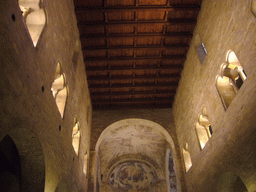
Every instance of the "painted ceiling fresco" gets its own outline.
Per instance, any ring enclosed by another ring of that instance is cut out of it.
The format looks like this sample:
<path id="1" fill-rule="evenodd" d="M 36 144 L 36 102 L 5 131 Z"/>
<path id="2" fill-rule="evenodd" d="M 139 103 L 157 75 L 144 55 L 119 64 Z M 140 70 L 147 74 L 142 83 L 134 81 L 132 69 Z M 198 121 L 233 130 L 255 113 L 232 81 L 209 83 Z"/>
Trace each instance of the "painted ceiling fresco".
<path id="1" fill-rule="evenodd" d="M 151 168 L 143 163 L 137 162 L 128 162 L 121 164 L 114 169 L 110 175 L 109 180 L 109 184 L 113 187 L 120 190 L 140 190 L 149 188 L 154 185 L 156 184 L 157 178 L 156 174 L 153 172 Z"/>
<path id="2" fill-rule="evenodd" d="M 114 159 L 120 156 L 131 154 L 135 154 L 148 156 L 150 158 L 155 161 L 160 165 L 164 164 L 163 158 L 165 155 L 165 147 L 166 141 L 161 133 L 157 132 L 156 130 L 151 127 L 143 125 L 133 125 L 124 125 L 112 130 L 108 136 L 108 137 L 103 140 L 100 146 L 100 151 L 101 167 L 103 168 L 109 161 Z"/>

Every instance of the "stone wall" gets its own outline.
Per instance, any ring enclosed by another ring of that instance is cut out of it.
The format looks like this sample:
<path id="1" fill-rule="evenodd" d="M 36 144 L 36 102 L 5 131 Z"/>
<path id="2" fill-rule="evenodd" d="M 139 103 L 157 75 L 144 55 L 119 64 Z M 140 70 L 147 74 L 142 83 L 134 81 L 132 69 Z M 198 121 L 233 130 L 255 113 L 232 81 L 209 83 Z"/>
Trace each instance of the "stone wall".
<path id="1" fill-rule="evenodd" d="M 229 0 L 225 1 L 219 0 L 208 1 L 204 0 L 202 4 L 202 8 L 199 15 L 197 24 L 184 67 L 173 107 L 173 111 L 180 152 L 188 143 L 188 150 L 191 156 L 192 166 L 185 175 L 185 178 L 188 191 L 220 191 L 218 186 L 221 176 L 227 172 L 233 172 L 241 179 L 249 191 L 256 191 L 256 128 L 255 110 L 256 102 L 255 98 L 256 88 L 256 69 L 255 65 L 256 61 L 256 43 L 255 39 L 256 25 L 256 18 L 252 11 L 252 1 L 242 0 Z M 226 55 L 229 50 L 233 50 L 247 75 L 246 79 L 228 108 L 224 108 L 222 101 L 216 87 L 216 76 L 220 74 L 220 70 L 221 64 L 226 62 Z M 202 113 L 203 106 L 206 108 L 213 133 L 211 137 L 202 150 L 201 150 L 195 129 L 195 125 L 198 120 L 198 116 Z M 197 53 L 195 37 L 198 33 L 207 51 L 204 62 L 201 64 Z"/>
<path id="2" fill-rule="evenodd" d="M 21 165 L 21 169 L 25 167 L 28 169 L 21 171 L 35 175 L 34 170 L 46 175 L 43 186 L 47 192 L 54 191 L 60 181 L 65 181 L 70 191 L 86 191 L 87 187 L 87 177 L 83 172 L 84 160 L 84 155 L 90 144 L 90 137 L 91 107 L 82 53 L 79 41 L 79 35 L 75 18 L 73 2 L 69 1 L 56 0 L 52 1 L 42 1 L 41 7 L 46 17 L 46 22 L 35 48 L 18 4 L 17 0 L 3 0 L 0 4 L 0 15 L 1 19 L 0 24 L 1 28 L 0 33 L 0 47 L 1 69 L 0 73 L 1 81 L 0 86 L 1 108 L 0 112 L 1 116 L 0 125 L 0 141 L 9 134 L 11 136 L 18 149 L 21 159 L 21 163 L 26 162 L 25 166 Z M 51 91 L 51 87 L 54 80 L 54 76 L 58 62 L 62 68 L 61 70 L 65 75 L 68 91 L 66 104 L 63 118 L 61 117 Z M 80 150 L 77 156 L 72 146 L 72 133 L 75 116 L 79 123 L 81 132 L 80 145 Z M 43 168 L 40 170 L 35 170 L 33 166 L 35 165 L 39 157 Z M 39 144 L 44 156 L 32 155 L 40 153 L 33 146 Z M 21 147 L 24 143 L 28 146 L 27 150 Z M 26 186 L 27 181 L 23 178 L 22 183 Z M 16 134 L 18 133 L 30 133 L 28 135 Z M 37 191 L 26 188 L 24 190 L 33 191 Z M 24 150 L 19 152 L 19 147 Z"/>

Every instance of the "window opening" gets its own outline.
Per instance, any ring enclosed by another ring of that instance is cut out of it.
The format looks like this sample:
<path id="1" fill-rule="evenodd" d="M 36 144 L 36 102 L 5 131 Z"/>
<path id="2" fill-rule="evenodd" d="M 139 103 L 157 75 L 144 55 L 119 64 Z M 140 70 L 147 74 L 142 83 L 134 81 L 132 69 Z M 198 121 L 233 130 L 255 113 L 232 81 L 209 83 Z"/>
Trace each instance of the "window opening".
<path id="1" fill-rule="evenodd" d="M 41 35 L 44 27 L 46 23 L 46 18 L 44 8 L 43 10 L 41 0 L 19 0 L 19 5 L 26 25 L 30 35 L 33 42 L 34 46 L 36 46 Z"/>
<path id="2" fill-rule="evenodd" d="M 186 143 L 185 146 L 186 147 L 182 149 L 182 152 L 185 166 L 186 172 L 188 172 L 192 165 L 191 157 L 189 152 L 188 149 L 188 143 Z"/>
<path id="3" fill-rule="evenodd" d="M 78 156 L 79 151 L 80 137 L 80 128 L 79 121 L 78 123 L 76 116 L 74 120 L 74 125 L 72 135 L 72 145 L 77 156 Z"/>
<path id="4" fill-rule="evenodd" d="M 202 114 L 199 115 L 198 122 L 196 124 L 196 131 L 199 142 L 201 149 L 203 149 L 210 138 L 212 134 L 213 133 L 212 128 L 209 121 L 207 113 L 205 106 L 202 111 Z"/>
<path id="5" fill-rule="evenodd" d="M 239 61 L 234 52 L 230 50 L 227 54 L 226 63 L 222 64 L 221 67 L 221 74 L 216 77 L 216 86 L 220 96 L 225 109 L 227 109 L 233 100 L 239 90 L 243 84 L 247 77 L 245 72 L 242 67 Z"/>
<path id="6" fill-rule="evenodd" d="M 195 45 L 198 55 L 199 59 L 201 64 L 203 64 L 205 58 L 207 53 L 207 51 L 204 44 L 203 44 L 199 35 L 198 33 L 195 38 Z"/>
<path id="7" fill-rule="evenodd" d="M 54 76 L 54 80 L 52 84 L 51 90 L 57 106 L 61 116 L 63 119 L 65 107 L 67 98 L 68 90 L 67 90 L 65 74 L 63 73 L 62 72 L 61 67 L 59 62 L 57 65 L 57 67 Z"/>

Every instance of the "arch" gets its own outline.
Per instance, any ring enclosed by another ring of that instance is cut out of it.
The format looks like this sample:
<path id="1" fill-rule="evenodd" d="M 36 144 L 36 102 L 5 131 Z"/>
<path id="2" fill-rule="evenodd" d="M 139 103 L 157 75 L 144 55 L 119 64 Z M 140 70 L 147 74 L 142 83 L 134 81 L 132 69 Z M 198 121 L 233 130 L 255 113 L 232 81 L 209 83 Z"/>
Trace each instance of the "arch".
<path id="1" fill-rule="evenodd" d="M 58 63 L 56 68 L 54 76 L 54 80 L 52 84 L 51 90 L 60 114 L 63 119 L 64 115 L 64 114 L 66 103 L 68 93 L 68 89 L 66 83 L 66 79 L 65 75 L 62 71 L 60 63 Z"/>
<path id="2" fill-rule="evenodd" d="M 222 101 L 224 108 L 227 109 L 233 100 L 236 94 L 236 89 L 233 83 L 230 78 L 226 77 L 217 76 L 216 79 L 216 85 L 217 89 Z"/>
<path id="3" fill-rule="evenodd" d="M 220 75 L 216 75 L 216 85 L 217 89 L 222 101 L 224 108 L 227 109 L 233 100 L 239 90 L 243 84 L 247 77 L 235 53 L 231 50 L 230 49 L 227 53 L 226 58 L 226 62 L 221 65 L 220 70 Z"/>
<path id="4" fill-rule="evenodd" d="M 101 134 L 98 140 L 97 141 L 95 149 L 97 152 L 99 149 L 99 147 L 103 139 L 103 138 L 108 137 L 113 129 L 120 126 L 127 125 L 135 123 L 144 125 L 154 127 L 154 129 L 158 131 L 159 133 L 163 134 L 163 135 L 167 142 L 171 145 L 172 151 L 173 153 L 175 148 L 174 143 L 171 137 L 167 131 L 160 125 L 152 121 L 147 120 L 143 119 L 135 118 L 131 118 L 133 119 L 126 119 L 118 121 L 110 125 L 106 128 L 104 130 Z"/>
<path id="5" fill-rule="evenodd" d="M 42 35 L 43 30 L 46 23 L 46 15 L 42 5 L 42 0 L 18 0 L 21 11 L 24 18 L 25 23 L 27 27 L 29 33 L 35 47 L 36 47 L 39 40 Z"/>
<path id="6" fill-rule="evenodd" d="M 76 117 L 74 119 L 74 123 L 72 135 L 72 145 L 75 152 L 78 157 L 79 152 L 80 138 L 81 133 L 80 132 L 80 126 L 78 121 Z"/>
<path id="7" fill-rule="evenodd" d="M 101 146 L 106 144 L 106 138 L 111 139 L 113 135 L 122 133 L 126 138 L 126 129 L 130 128 L 129 130 L 135 130 L 143 132 L 142 137 L 144 137 L 144 131 L 148 130 L 147 127 L 150 127 L 152 130 L 154 132 L 164 140 L 166 146 L 166 142 L 169 143 L 172 152 L 175 160 L 177 159 L 174 144 L 172 139 L 168 132 L 160 125 L 154 122 L 148 120 L 142 119 L 132 119 L 126 119 L 118 121 L 108 126 L 101 134 L 96 144 L 95 151 L 96 149 L 96 165 L 94 182 L 94 191 L 99 191 L 99 187 L 102 191 L 104 186 L 105 188 L 106 180 L 102 181 L 101 178 L 106 178 L 106 175 L 101 175 L 108 168 L 102 164 L 106 165 L 106 161 L 101 162 L 102 157 L 103 158 L 102 154 L 99 154 L 103 148 Z M 122 150 L 120 157 L 130 156 L 132 154 L 123 152 L 128 150 L 129 146 L 125 148 L 130 142 L 134 142 L 127 139 L 118 139 L 120 144 L 126 146 Z M 160 181 L 161 181 L 157 187 L 161 188 L 162 187 L 166 188 L 166 183 L 164 171 L 165 167 L 163 164 L 161 164 L 162 170 Z M 113 158 L 107 161 L 111 163 L 118 159 L 118 155 L 115 155 L 113 161 Z M 141 155 L 135 157 L 137 160 L 141 159 Z M 131 137 L 136 132 L 131 131 Z M 177 179 L 177 185 L 180 186 L 180 183 Z M 137 146 L 134 146 L 133 149 L 136 148 L 137 150 Z M 102 166 L 104 170 L 100 170 Z M 131 128 L 132 125 L 136 128 Z M 143 155 L 143 152 L 138 154 Z M 104 150 L 105 154 L 107 152 Z M 148 157 L 152 158 L 151 156 Z M 176 164 L 173 165 L 176 166 Z M 164 181 L 164 183 L 161 182 Z"/>
<path id="8" fill-rule="evenodd" d="M 185 169 L 187 173 L 192 166 L 192 163 L 190 154 L 188 150 L 188 143 L 186 143 L 185 146 L 186 147 L 182 149 L 183 159 L 184 159 Z"/>
<path id="9" fill-rule="evenodd" d="M 220 178 L 217 187 L 217 192 L 247 192 L 248 190 L 243 182 L 240 177 L 233 172 L 225 172 L 227 173 L 223 173 Z"/>
<path id="10" fill-rule="evenodd" d="M 20 191 L 21 189 L 22 177 L 21 168 L 20 157 L 16 146 L 12 139 L 9 135 L 6 135 L 2 140 L 0 143 L 0 157 L 1 161 L 0 168 L 0 182 L 1 190 L 4 191 Z"/>
<path id="11" fill-rule="evenodd" d="M 36 134 L 35 134 L 30 130 L 28 129 L 20 128 L 18 129 L 10 130 L 9 135 L 15 144 L 19 153 L 21 170 L 22 175 L 21 180 L 21 191 L 44 191 L 45 185 L 45 166 L 43 150 L 42 150 L 40 142 Z"/>
<path id="12" fill-rule="evenodd" d="M 198 33 L 195 37 L 195 47 L 197 51 L 199 60 L 200 60 L 200 63 L 203 64 L 205 58 L 207 53 L 206 49 L 202 41 L 201 40 L 200 36 Z"/>
<path id="13" fill-rule="evenodd" d="M 209 121 L 207 112 L 205 106 L 202 110 L 202 114 L 199 114 L 198 121 L 197 123 L 196 121 L 196 131 L 198 139 L 201 149 L 203 149 L 206 143 L 207 143 L 211 136 L 213 132 L 212 131 L 211 125 Z"/>

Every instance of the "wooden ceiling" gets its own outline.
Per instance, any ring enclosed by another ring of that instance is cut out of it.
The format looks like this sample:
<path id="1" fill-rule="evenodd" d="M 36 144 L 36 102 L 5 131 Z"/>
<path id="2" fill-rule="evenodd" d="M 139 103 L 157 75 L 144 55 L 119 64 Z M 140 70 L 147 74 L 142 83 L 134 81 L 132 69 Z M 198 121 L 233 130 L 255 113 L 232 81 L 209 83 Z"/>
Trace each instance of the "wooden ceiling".
<path id="1" fill-rule="evenodd" d="M 133 108 L 170 108 L 172 105 L 189 45 L 196 22 L 198 13 L 201 5 L 201 0 L 74 0 L 76 14 L 82 47 L 91 99 L 94 110 L 100 109 Z"/>

